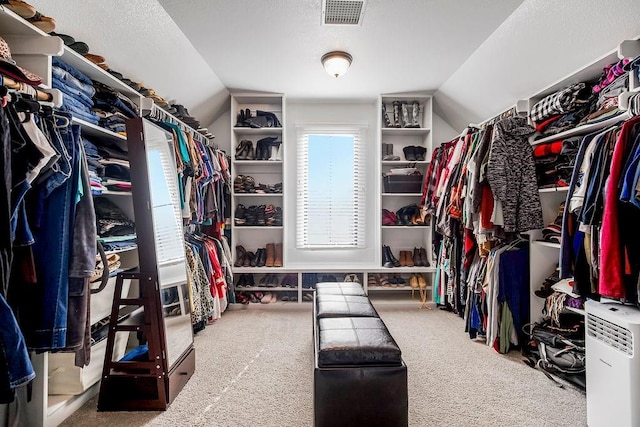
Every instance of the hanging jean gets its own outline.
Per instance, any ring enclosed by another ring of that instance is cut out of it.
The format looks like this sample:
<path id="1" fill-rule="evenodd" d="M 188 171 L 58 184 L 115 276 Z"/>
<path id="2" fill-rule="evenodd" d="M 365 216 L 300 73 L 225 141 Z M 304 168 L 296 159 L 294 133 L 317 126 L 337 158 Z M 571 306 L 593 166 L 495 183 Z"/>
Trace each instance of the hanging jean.
<path id="1" fill-rule="evenodd" d="M 11 226 L 11 185 L 12 179 L 11 166 L 11 148 L 9 124 L 5 108 L 0 108 L 0 169 L 3 173 L 2 177 L 3 181 L 0 187 L 0 290 L 0 294 L 5 295 L 9 284 L 10 270 L 12 255 Z"/>
<path id="2" fill-rule="evenodd" d="M 11 309 L 4 298 L 0 295 L 0 342 L 8 371 L 9 387 L 15 388 L 32 380 L 36 376 L 28 354 L 23 335 L 19 327 Z M 0 388 L 4 389 L 5 385 L 0 383 Z"/>
<path id="3" fill-rule="evenodd" d="M 70 158 L 71 175 L 45 197 L 39 197 L 40 207 L 37 211 L 37 220 L 32 224 L 35 237 L 33 251 L 36 264 L 38 282 L 32 292 L 29 307 L 22 307 L 21 316 L 29 348 L 37 350 L 53 350 L 65 347 L 66 343 L 70 256 L 72 243 L 73 221 L 75 217 L 75 202 L 80 174 L 80 127 L 75 125 L 60 126 L 56 128 L 55 123 L 50 123 L 50 137 L 56 146 L 64 146 Z M 62 179 L 56 174 L 49 179 L 55 181 L 54 187 Z M 39 194 L 46 194 L 50 188 L 48 181 L 43 184 L 44 191 Z M 55 113 L 70 120 L 71 116 L 64 113 Z"/>

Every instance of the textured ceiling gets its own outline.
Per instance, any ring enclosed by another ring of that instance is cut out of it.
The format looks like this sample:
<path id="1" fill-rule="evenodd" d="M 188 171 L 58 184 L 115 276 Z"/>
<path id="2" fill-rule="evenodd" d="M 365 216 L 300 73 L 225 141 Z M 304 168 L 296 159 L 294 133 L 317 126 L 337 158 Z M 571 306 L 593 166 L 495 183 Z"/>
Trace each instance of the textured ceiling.
<path id="1" fill-rule="evenodd" d="M 620 41 L 640 34 L 640 0 L 461 0 L 368 0 L 361 27 L 321 26 L 321 0 L 100 0 L 65 2 L 30 0 L 39 11 L 56 19 L 59 32 L 70 34 L 89 44 L 93 53 L 105 55 L 112 68 L 155 89 L 159 95 L 181 102 L 206 125 L 227 109 L 228 88 L 286 93 L 290 99 L 373 99 L 382 93 L 413 91 L 435 91 L 435 111 L 459 131 L 468 123 L 483 120 L 508 108 L 518 99 L 526 98 L 614 49 Z M 329 50 L 344 49 L 354 56 L 353 65 L 346 75 L 336 80 L 321 69 L 320 57 Z"/>
<path id="2" fill-rule="evenodd" d="M 375 99 L 380 93 L 426 90 L 435 91 L 520 4 L 523 0 L 368 0 L 361 26 L 321 26 L 322 0 L 225 0 L 158 0 L 227 88 L 286 93 L 288 98 L 299 99 L 338 98 L 345 99 Z M 321 67 L 320 57 L 331 50 L 345 50 L 354 57 L 349 73 L 338 79 L 329 76 Z"/>
<path id="3" fill-rule="evenodd" d="M 88 44 L 91 52 L 105 56 L 108 64 L 126 77 L 152 88 L 161 96 L 186 106 L 205 126 L 212 122 L 214 116 L 226 102 L 228 94 L 225 86 L 207 64 L 178 27 L 156 0 L 88 0 L 69 2 L 38 0 L 27 0 L 42 13 L 55 19 L 58 33 L 64 33 Z"/>

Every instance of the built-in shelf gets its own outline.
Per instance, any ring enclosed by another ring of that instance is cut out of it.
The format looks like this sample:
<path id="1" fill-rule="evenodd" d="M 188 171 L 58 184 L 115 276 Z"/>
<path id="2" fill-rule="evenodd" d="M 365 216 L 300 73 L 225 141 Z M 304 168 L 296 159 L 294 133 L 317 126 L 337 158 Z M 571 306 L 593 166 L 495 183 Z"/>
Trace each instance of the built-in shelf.
<path id="1" fill-rule="evenodd" d="M 422 193 L 382 193 L 382 196 L 404 197 L 415 197 L 422 196 Z"/>
<path id="2" fill-rule="evenodd" d="M 418 136 L 427 134 L 432 130 L 428 128 L 382 128 L 382 135 L 414 135 Z"/>
<path id="3" fill-rule="evenodd" d="M 400 229 L 414 229 L 418 228 L 418 229 L 422 228 L 429 227 L 428 225 L 414 225 L 410 226 L 382 226 L 382 229 L 391 229 L 395 230 Z"/>
<path id="4" fill-rule="evenodd" d="M 233 272 L 236 273 L 273 273 L 290 272 L 294 272 L 298 270 L 286 269 L 282 267 L 268 267 L 233 267 Z"/>
<path id="5" fill-rule="evenodd" d="M 398 267 L 386 268 L 382 267 L 371 269 L 365 270 L 369 273 L 390 273 L 388 274 L 397 273 L 429 273 L 437 271 L 435 267 L 419 267 L 413 266 L 415 267 Z"/>
<path id="6" fill-rule="evenodd" d="M 536 240 L 531 242 L 533 244 L 548 247 L 559 249 L 561 248 L 561 245 L 558 243 L 548 242 L 546 241 Z"/>
<path id="7" fill-rule="evenodd" d="M 67 46 L 64 46 L 64 52 L 61 58 L 64 62 L 76 68 L 93 80 L 100 82 L 110 87 L 128 97 L 137 104 L 142 96 L 141 94 L 117 78 L 73 50 Z"/>
<path id="8" fill-rule="evenodd" d="M 531 138 L 529 141 L 531 145 L 537 145 L 549 142 L 560 140 L 574 136 L 586 135 L 587 134 L 597 130 L 606 128 L 624 120 L 631 118 L 630 113 L 627 112 L 598 123 L 587 124 L 552 135 L 544 138 L 536 139 Z"/>
<path id="9" fill-rule="evenodd" d="M 539 191 L 541 193 L 551 193 L 564 192 L 568 192 L 569 188 L 569 186 L 564 186 L 566 187 L 558 187 L 544 188 L 540 188 Z"/>
<path id="10" fill-rule="evenodd" d="M 241 135 L 278 135 L 282 133 L 283 129 L 282 127 L 264 127 L 260 128 L 242 127 L 234 127 L 233 130 L 236 134 Z"/>
<path id="11" fill-rule="evenodd" d="M 274 287 L 258 286 L 252 286 L 250 287 L 236 287 L 234 291 L 239 292 L 283 292 L 287 291 L 292 292 L 297 292 L 298 287 L 284 287 L 278 286 Z"/>
<path id="12" fill-rule="evenodd" d="M 234 160 L 233 163 L 237 165 L 282 165 L 283 161 L 281 160 Z"/>
<path id="13" fill-rule="evenodd" d="M 390 286 L 368 286 L 366 291 L 402 291 L 413 290 L 419 293 L 420 289 L 418 288 L 412 288 L 408 283 L 401 285 L 396 285 L 396 287 Z M 432 286 L 430 284 L 421 290 L 432 290 Z"/>
<path id="14" fill-rule="evenodd" d="M 167 308 L 176 307 L 174 306 L 178 306 L 182 303 L 179 301 L 176 302 L 167 304 L 163 304 L 163 306 L 162 307 L 166 309 Z"/>
<path id="15" fill-rule="evenodd" d="M 132 235 L 119 236 L 99 237 L 97 240 L 102 243 L 125 241 L 135 240 L 138 237 L 134 234 Z"/>
<path id="16" fill-rule="evenodd" d="M 130 247 L 107 251 L 105 251 L 105 254 L 109 255 L 114 254 L 119 254 L 135 250 L 137 250 L 137 245 L 135 245 Z"/>
<path id="17" fill-rule="evenodd" d="M 132 196 L 132 192 L 130 191 L 119 191 L 103 190 L 98 194 L 94 194 L 94 196 L 107 196 L 105 195 L 114 196 Z"/>
<path id="18" fill-rule="evenodd" d="M 382 163 L 384 165 L 400 165 L 413 164 L 420 165 L 429 164 L 430 162 L 426 160 L 422 161 L 396 160 L 383 160 Z"/>
<path id="19" fill-rule="evenodd" d="M 234 196 L 239 197 L 262 197 L 266 196 L 277 197 L 282 197 L 284 193 L 245 193 L 239 192 L 241 193 L 234 193 Z"/>
<path id="20" fill-rule="evenodd" d="M 249 226 L 239 225 L 235 225 L 236 230 L 237 229 L 248 229 L 255 230 L 274 229 L 281 229 L 284 227 L 282 226 L 266 226 L 268 225 L 262 226 Z"/>
<path id="21" fill-rule="evenodd" d="M 73 117 L 72 122 L 81 126 L 83 136 L 87 136 L 92 137 L 103 139 L 108 139 L 117 141 L 126 142 L 127 140 L 126 136 L 121 135 L 99 126 L 85 121 L 84 120 Z"/>

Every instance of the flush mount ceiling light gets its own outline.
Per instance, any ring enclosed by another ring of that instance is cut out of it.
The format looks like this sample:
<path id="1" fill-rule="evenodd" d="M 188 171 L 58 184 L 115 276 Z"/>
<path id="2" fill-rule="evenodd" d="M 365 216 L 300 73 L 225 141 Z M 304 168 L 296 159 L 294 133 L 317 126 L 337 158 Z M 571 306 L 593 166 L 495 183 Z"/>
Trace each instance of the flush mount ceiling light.
<path id="1" fill-rule="evenodd" d="M 337 78 L 341 76 L 346 73 L 352 61 L 352 56 L 348 53 L 341 51 L 333 51 L 323 55 L 321 59 L 323 66 L 327 73 Z"/>

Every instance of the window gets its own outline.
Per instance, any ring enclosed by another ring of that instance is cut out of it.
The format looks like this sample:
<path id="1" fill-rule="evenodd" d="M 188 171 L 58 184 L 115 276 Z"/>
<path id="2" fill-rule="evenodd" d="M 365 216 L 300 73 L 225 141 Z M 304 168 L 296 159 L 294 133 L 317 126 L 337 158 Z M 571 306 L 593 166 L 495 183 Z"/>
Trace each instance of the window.
<path id="1" fill-rule="evenodd" d="M 340 128 L 334 127 L 306 128 L 298 128 L 297 196 L 297 247 L 302 249 L 365 248 L 365 186 L 366 178 L 364 140 L 365 128 Z"/>

